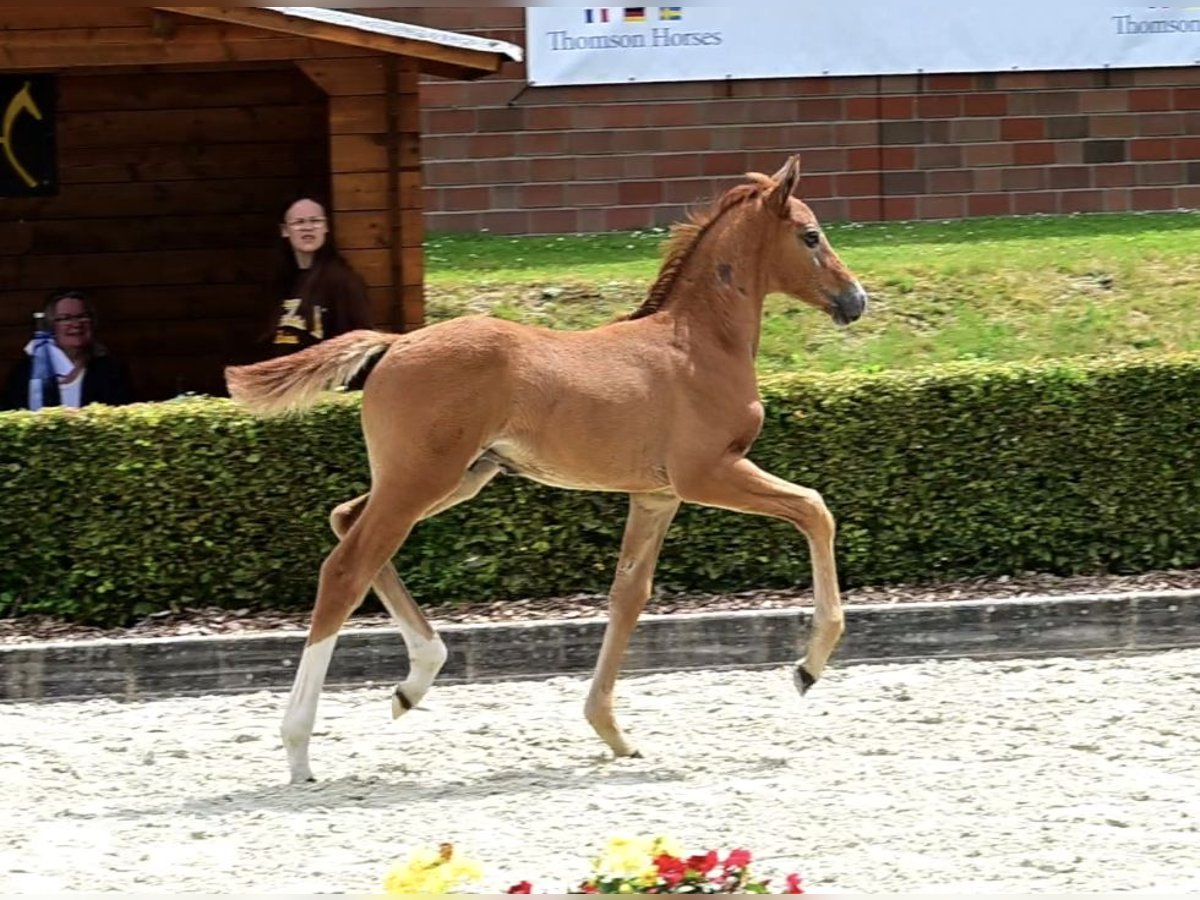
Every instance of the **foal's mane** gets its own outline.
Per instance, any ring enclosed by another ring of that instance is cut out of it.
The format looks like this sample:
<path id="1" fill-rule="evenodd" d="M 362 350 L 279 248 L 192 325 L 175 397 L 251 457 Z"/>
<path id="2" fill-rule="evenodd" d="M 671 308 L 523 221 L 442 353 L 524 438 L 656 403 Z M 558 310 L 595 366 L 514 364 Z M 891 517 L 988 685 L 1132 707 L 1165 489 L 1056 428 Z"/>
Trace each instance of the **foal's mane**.
<path id="1" fill-rule="evenodd" d="M 688 220 L 671 226 L 670 235 L 665 247 L 664 258 L 658 277 L 649 290 L 646 298 L 639 307 L 625 318 L 630 321 L 654 314 L 665 306 L 687 262 L 691 259 L 703 237 L 727 211 L 756 196 L 773 183 L 770 178 L 759 173 L 748 173 L 751 183 L 740 185 L 729 190 L 705 208 L 689 213 Z"/>

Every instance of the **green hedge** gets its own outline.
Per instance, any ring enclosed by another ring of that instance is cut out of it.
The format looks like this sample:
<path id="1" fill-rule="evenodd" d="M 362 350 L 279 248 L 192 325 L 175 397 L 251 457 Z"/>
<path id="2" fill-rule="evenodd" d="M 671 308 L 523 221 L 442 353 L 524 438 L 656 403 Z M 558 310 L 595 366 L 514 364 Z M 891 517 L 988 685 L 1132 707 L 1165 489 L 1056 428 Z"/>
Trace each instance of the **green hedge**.
<path id="1" fill-rule="evenodd" d="M 752 457 L 767 469 L 821 491 L 840 522 L 838 551 L 843 582 L 853 584 L 924 580 L 1017 572 L 1133 571 L 1200 564 L 1200 353 L 1108 363 L 952 367 L 913 373 L 842 376 L 783 376 L 762 384 L 768 419 Z M 346 394 L 298 417 L 255 419 L 223 400 L 197 399 L 110 409 L 0 414 L 0 614 L 47 612 L 93 623 L 123 623 L 161 609 L 200 605 L 308 609 L 320 563 L 334 541 L 326 523 L 330 507 L 367 490 L 367 469 L 354 396 Z M 474 500 L 418 527 L 396 560 L 407 583 L 424 604 L 606 590 L 615 560 L 627 505 L 624 496 L 557 491 L 506 477 Z M 786 524 L 694 506 L 681 512 L 668 537 L 657 580 L 665 589 L 737 589 L 807 583 L 806 544 Z"/>

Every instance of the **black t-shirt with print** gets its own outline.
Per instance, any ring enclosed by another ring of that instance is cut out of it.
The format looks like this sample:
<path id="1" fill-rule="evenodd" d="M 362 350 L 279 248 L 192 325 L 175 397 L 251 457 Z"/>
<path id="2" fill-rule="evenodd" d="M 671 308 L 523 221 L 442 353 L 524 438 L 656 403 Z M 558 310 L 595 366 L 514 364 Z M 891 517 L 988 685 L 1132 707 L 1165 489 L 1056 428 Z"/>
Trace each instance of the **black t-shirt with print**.
<path id="1" fill-rule="evenodd" d="M 304 316 L 299 311 L 303 290 L 312 270 L 304 270 L 298 274 L 291 297 L 283 300 L 272 343 L 277 354 L 286 354 L 312 345 L 324 339 L 326 330 L 325 311 L 318 303 L 313 305 L 311 318 Z"/>
<path id="2" fill-rule="evenodd" d="M 309 316 L 301 313 L 302 298 L 313 270 L 303 270 L 298 273 L 289 297 L 282 300 L 271 343 L 275 355 L 285 355 L 352 330 L 370 327 L 369 304 L 364 280 L 350 268 L 337 262 L 332 262 L 333 270 L 322 271 L 322 283 L 313 302 Z"/>

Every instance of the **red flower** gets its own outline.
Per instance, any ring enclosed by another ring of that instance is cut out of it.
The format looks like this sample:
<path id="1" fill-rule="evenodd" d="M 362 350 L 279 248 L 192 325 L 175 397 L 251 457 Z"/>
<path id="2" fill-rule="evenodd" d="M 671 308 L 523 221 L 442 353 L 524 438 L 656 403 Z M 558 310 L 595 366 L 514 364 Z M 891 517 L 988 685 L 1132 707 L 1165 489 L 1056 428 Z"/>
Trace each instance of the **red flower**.
<path id="1" fill-rule="evenodd" d="M 731 851 L 724 863 L 725 868 L 745 868 L 750 864 L 752 857 L 749 850 L 739 848 Z"/>
<path id="2" fill-rule="evenodd" d="M 710 871 L 715 867 L 718 861 L 718 855 L 715 850 L 710 850 L 706 855 L 694 855 L 688 858 L 686 864 L 687 869 L 692 870 L 703 876 L 707 876 Z"/>
<path id="3" fill-rule="evenodd" d="M 794 894 L 801 894 L 805 893 L 801 885 L 801 879 L 798 874 L 794 873 L 788 875 L 786 879 L 787 887 L 785 893 Z"/>
<path id="4" fill-rule="evenodd" d="M 532 884 L 528 881 L 522 881 L 517 884 L 509 888 L 506 892 L 508 894 L 532 894 Z"/>
<path id="5" fill-rule="evenodd" d="M 654 859 L 654 864 L 660 877 L 669 885 L 673 886 L 681 882 L 685 875 L 685 864 L 679 858 L 666 854 L 661 854 Z"/>

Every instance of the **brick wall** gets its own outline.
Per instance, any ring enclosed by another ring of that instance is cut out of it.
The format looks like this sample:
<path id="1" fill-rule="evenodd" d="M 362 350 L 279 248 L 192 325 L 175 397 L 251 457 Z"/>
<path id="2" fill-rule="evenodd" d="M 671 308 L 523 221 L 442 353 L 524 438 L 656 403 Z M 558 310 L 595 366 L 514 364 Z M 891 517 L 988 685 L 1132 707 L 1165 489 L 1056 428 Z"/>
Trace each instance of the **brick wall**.
<path id="1" fill-rule="evenodd" d="M 1014 214 L 1200 208 L 1200 68 L 754 80 L 525 89 L 523 65 L 476 83 L 429 80 L 422 87 L 427 224 L 433 230 L 527 233 L 589 232 L 667 224 L 680 218 L 688 206 L 721 192 L 747 170 L 774 172 L 788 152 L 801 151 L 806 175 L 801 191 L 822 219 L 867 221 Z M 374 10 L 378 14 L 446 29 L 482 34 L 525 45 L 523 8 Z"/>

